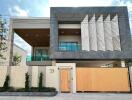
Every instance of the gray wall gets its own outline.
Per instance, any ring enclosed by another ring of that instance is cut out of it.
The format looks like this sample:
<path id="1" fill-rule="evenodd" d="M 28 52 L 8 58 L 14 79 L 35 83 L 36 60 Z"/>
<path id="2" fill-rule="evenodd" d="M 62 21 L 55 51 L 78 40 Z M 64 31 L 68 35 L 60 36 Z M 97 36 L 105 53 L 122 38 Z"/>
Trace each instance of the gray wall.
<path id="1" fill-rule="evenodd" d="M 131 42 L 130 29 L 129 24 L 127 7 L 79 7 L 75 8 L 69 7 L 53 7 L 51 8 L 50 27 L 50 33 L 51 39 L 50 37 L 51 57 L 53 59 L 127 59 L 132 58 L 132 46 Z M 106 15 L 111 14 L 111 18 L 115 16 L 115 14 L 119 14 L 118 15 L 119 33 L 120 35 L 121 51 L 115 51 L 117 50 L 112 51 L 106 50 L 108 51 L 88 51 L 70 52 L 59 52 L 58 49 L 58 23 L 81 23 L 81 22 L 87 14 L 92 16 L 94 13 L 97 16 L 101 14 L 103 14 L 103 16 L 108 16 Z"/>

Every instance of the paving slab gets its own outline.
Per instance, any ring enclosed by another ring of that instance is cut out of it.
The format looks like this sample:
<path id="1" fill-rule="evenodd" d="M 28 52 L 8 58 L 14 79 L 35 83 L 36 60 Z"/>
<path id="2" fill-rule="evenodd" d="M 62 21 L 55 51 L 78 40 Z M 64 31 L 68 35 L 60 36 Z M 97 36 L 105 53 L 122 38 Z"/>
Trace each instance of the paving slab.
<path id="1" fill-rule="evenodd" d="M 78 93 L 74 94 L 66 93 L 63 93 L 59 94 L 53 97 L 36 96 L 31 97 L 33 96 L 0 96 L 0 100 L 132 100 L 132 94 L 128 93 L 129 94 L 125 93 L 124 94 L 122 93 L 114 93 L 116 94 L 112 93 Z"/>

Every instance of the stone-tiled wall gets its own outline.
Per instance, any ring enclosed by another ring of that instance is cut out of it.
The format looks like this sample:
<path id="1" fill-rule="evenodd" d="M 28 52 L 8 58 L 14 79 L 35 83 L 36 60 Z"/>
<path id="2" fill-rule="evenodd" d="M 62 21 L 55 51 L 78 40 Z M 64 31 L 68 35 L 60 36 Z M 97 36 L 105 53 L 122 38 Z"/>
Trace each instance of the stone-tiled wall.
<path id="1" fill-rule="evenodd" d="M 51 56 L 49 56 L 53 59 L 127 59 L 132 58 L 132 50 L 131 37 L 129 24 L 129 20 L 127 7 L 79 7 L 75 8 L 69 7 L 53 7 L 52 6 L 51 11 L 50 24 L 51 22 L 50 29 L 50 40 Z M 64 23 L 64 24 L 68 22 L 73 23 L 77 23 L 82 24 L 81 27 L 82 50 L 78 52 L 62 52 L 58 50 L 58 26 L 59 22 Z"/>

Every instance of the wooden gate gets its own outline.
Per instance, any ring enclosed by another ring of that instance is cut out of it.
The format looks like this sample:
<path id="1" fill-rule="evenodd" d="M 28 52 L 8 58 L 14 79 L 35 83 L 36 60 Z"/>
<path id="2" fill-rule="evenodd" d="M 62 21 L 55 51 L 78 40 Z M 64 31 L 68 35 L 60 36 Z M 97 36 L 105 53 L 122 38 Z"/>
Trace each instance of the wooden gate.
<path id="1" fill-rule="evenodd" d="M 128 68 L 92 68 L 84 67 L 86 68 L 82 67 L 84 68 L 79 67 L 79 69 L 78 67 L 76 72 L 77 84 L 77 91 L 99 91 L 116 92 L 130 92 L 130 87 L 128 72 Z"/>
<path id="2" fill-rule="evenodd" d="M 70 69 L 66 68 L 68 69 L 60 69 L 60 84 L 61 92 L 70 92 Z"/>

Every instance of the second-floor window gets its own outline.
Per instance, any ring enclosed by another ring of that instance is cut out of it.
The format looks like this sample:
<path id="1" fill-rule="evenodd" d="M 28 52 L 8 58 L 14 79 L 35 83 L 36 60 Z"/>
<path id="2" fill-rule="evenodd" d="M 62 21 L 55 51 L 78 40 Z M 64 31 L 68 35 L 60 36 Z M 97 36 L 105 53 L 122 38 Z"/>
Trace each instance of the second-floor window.
<path id="1" fill-rule="evenodd" d="M 60 42 L 59 45 L 59 51 L 80 51 L 80 44 L 77 42 Z"/>

